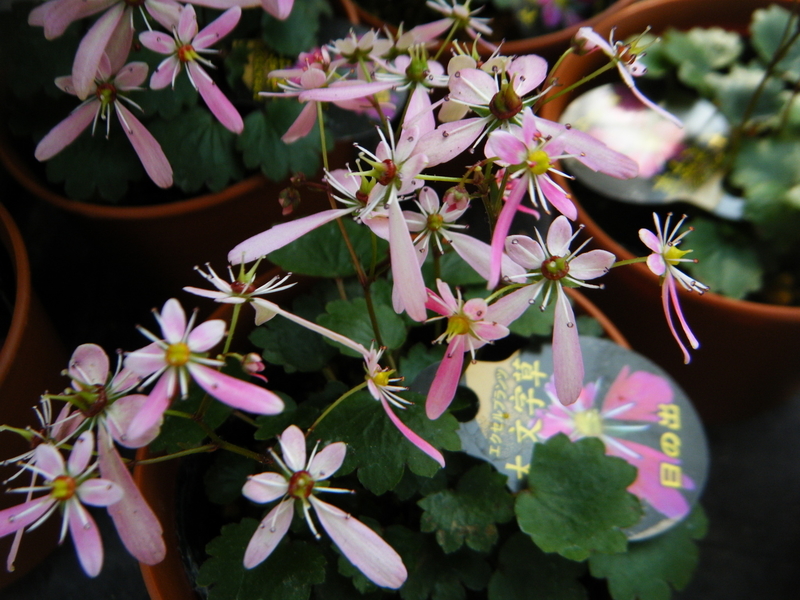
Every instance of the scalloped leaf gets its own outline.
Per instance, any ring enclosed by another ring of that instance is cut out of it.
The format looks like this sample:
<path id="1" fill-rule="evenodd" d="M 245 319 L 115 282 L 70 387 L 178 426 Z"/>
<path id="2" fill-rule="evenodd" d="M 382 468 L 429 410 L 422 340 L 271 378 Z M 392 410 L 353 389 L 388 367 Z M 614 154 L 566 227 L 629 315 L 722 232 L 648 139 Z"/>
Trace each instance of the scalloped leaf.
<path id="1" fill-rule="evenodd" d="M 750 41 L 761 59 L 765 64 L 769 63 L 784 40 L 784 33 L 787 39 L 797 27 L 797 17 L 792 18 L 792 13 L 781 6 L 772 5 L 767 8 L 753 11 L 750 27 Z M 778 71 L 782 71 L 795 81 L 800 77 L 800 40 L 795 40 L 782 59 L 778 63 L 776 67 Z"/>
<path id="2" fill-rule="evenodd" d="M 488 600 L 585 600 L 587 596 L 585 588 L 578 580 L 586 571 L 586 565 L 565 559 L 556 554 L 545 554 L 534 544 L 528 536 L 520 532 L 514 532 L 500 550 L 497 569 L 492 575 L 488 588 Z"/>
<path id="3" fill-rule="evenodd" d="M 313 585 L 322 583 L 325 579 L 325 559 L 320 550 L 314 545 L 302 542 L 282 542 L 264 562 L 249 571 L 243 567 L 244 551 L 258 525 L 256 520 L 247 518 L 240 523 L 223 526 L 221 535 L 210 542 L 205 549 L 211 557 L 201 566 L 197 579 L 198 585 L 209 587 L 207 600 L 307 600 L 310 596 Z"/>
<path id="4" fill-rule="evenodd" d="M 385 530 L 384 537 L 401 556 L 408 570 L 408 579 L 400 590 L 400 597 L 404 600 L 464 600 L 466 593 L 465 588 L 476 592 L 485 589 L 491 572 L 487 563 L 480 555 L 465 548 L 452 554 L 445 554 L 431 536 L 415 532 L 401 526 L 392 526 Z"/>
<path id="5" fill-rule="evenodd" d="M 515 510 L 520 528 L 545 552 L 557 552 L 568 559 L 581 561 L 598 552 L 609 553 L 625 552 L 627 541 L 623 528 L 634 525 L 641 517 L 642 509 L 638 499 L 626 490 L 636 477 L 636 468 L 619 458 L 606 456 L 603 443 L 597 438 L 585 438 L 572 443 L 564 434 L 559 434 L 542 443 L 535 444 L 528 480 L 530 489 L 521 492 L 517 498 Z"/>
<path id="6" fill-rule="evenodd" d="M 698 563 L 699 551 L 695 541 L 701 539 L 706 535 L 707 519 L 699 504 L 684 521 L 666 532 L 648 540 L 629 543 L 628 552 L 622 554 L 593 556 L 588 560 L 592 576 L 608 579 L 609 590 L 614 600 L 668 600 L 671 596 L 671 589 L 682 590 L 690 581 Z"/>
<path id="7" fill-rule="evenodd" d="M 461 477 L 456 488 L 444 490 L 425 497 L 417 503 L 424 511 L 421 520 L 421 532 L 435 532 L 437 542 L 447 554 L 453 553 L 465 544 L 470 548 L 479 552 L 489 552 L 498 540 L 497 524 L 509 521 L 514 515 L 513 505 L 514 501 L 506 486 L 506 476 L 497 472 L 487 463 L 472 468 Z"/>
<path id="8" fill-rule="evenodd" d="M 317 318 L 317 322 L 321 325 L 345 336 L 369 348 L 376 338 L 369 314 L 366 298 L 356 298 L 352 300 L 336 300 L 326 305 L 326 312 Z M 396 349 L 402 346 L 406 338 L 406 329 L 403 319 L 393 310 L 392 306 L 380 301 L 380 296 L 375 295 L 373 299 L 373 305 L 380 330 L 382 344 L 389 349 Z M 351 349 L 343 347 L 337 343 L 330 341 L 346 355 L 360 357 L 359 353 Z"/>
<path id="9" fill-rule="evenodd" d="M 678 68 L 678 77 L 685 84 L 707 94 L 711 90 L 705 81 L 706 75 L 712 71 L 725 68 L 733 63 L 742 53 L 744 46 L 740 36 L 718 27 L 712 28 L 694 28 L 686 32 L 671 29 L 664 36 L 662 44 L 663 55 L 669 58 Z"/>
<path id="10" fill-rule="evenodd" d="M 328 415 L 315 430 L 315 437 L 325 442 L 344 441 L 349 447 L 340 474 L 347 474 L 357 469 L 358 480 L 368 489 L 378 496 L 395 488 L 401 480 L 406 464 L 413 473 L 431 478 L 439 469 L 439 465 L 405 438 L 389 419 L 380 403 L 364 390 L 348 398 Z M 406 392 L 403 397 L 415 403 L 404 410 L 394 410 L 406 425 L 436 448 L 454 451 L 460 449 L 460 440 L 457 434 L 458 422 L 448 413 L 434 421 L 427 419 L 424 408 L 424 396 Z"/>
<path id="11" fill-rule="evenodd" d="M 355 275 L 355 269 L 340 230 L 336 222 L 332 222 L 316 229 L 268 256 L 269 261 L 292 273 L 318 277 L 341 278 Z M 372 258 L 373 249 L 372 232 L 366 227 L 346 218 L 342 220 L 358 257 L 362 264 L 369 264 Z M 385 256 L 388 250 L 388 243 L 383 240 L 377 239 L 378 257 Z"/>
<path id="12" fill-rule="evenodd" d="M 223 189 L 233 182 L 243 178 L 244 172 L 235 148 L 236 135 L 220 124 L 206 108 L 198 106 L 182 113 L 171 119 L 154 121 L 150 126 L 151 132 L 160 143 L 173 169 L 174 184 L 185 192 L 194 193 L 205 187 L 215 192 Z"/>
<path id="13" fill-rule="evenodd" d="M 285 21 L 280 21 L 267 13 L 263 13 L 262 28 L 263 40 L 277 52 L 291 56 L 296 56 L 301 52 L 308 50 L 318 44 L 316 39 L 320 24 L 320 19 L 332 16 L 332 11 L 329 3 L 325 0 L 305 0 L 301 2 L 296 2 L 289 17 Z"/>

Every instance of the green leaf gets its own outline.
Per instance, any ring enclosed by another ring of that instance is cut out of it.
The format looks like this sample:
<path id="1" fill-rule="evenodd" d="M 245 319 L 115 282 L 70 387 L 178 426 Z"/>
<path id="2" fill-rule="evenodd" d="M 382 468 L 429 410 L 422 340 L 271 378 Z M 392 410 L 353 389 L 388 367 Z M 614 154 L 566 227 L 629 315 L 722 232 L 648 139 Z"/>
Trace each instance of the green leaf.
<path id="1" fill-rule="evenodd" d="M 498 539 L 497 524 L 506 522 L 513 517 L 513 499 L 506 486 L 506 476 L 497 472 L 487 463 L 472 468 L 462 476 L 455 490 L 445 490 L 428 496 L 419 501 L 418 505 L 425 510 L 421 520 L 421 532 L 435 532 L 437 542 L 448 555 L 465 545 L 480 552 L 489 552 Z"/>
<path id="2" fill-rule="evenodd" d="M 780 253 L 788 252 L 798 244 L 798 231 L 800 231 L 800 185 L 796 185 L 787 191 L 780 186 L 766 184 L 761 187 L 751 191 L 745 209 L 746 218 L 755 225 L 760 239 L 767 240 L 774 251 Z"/>
<path id="3" fill-rule="evenodd" d="M 698 562 L 699 552 L 694 540 L 702 539 L 706 535 L 707 520 L 699 504 L 684 521 L 666 532 L 651 539 L 639 542 L 631 542 L 626 553 L 611 555 L 594 555 L 589 560 L 591 574 L 596 577 L 607 578 L 610 592 L 614 600 L 668 600 L 671 596 L 671 588 L 682 590 L 690 581 Z"/>
<path id="4" fill-rule="evenodd" d="M 714 291 L 730 297 L 741 299 L 751 292 L 758 291 L 762 285 L 763 270 L 751 238 L 743 233 L 734 225 L 725 221 L 718 221 L 702 218 L 695 218 L 692 223 L 694 230 L 689 240 L 693 251 L 691 256 L 699 259 L 698 263 L 690 264 L 691 273 Z"/>
<path id="5" fill-rule="evenodd" d="M 488 600 L 583 600 L 587 597 L 585 588 L 578 580 L 586 571 L 586 565 L 565 559 L 556 554 L 545 554 L 524 533 L 514 532 L 500 550 L 497 570 L 492 575 L 488 588 Z"/>
<path id="6" fill-rule="evenodd" d="M 330 17 L 332 13 L 329 3 L 325 0 L 305 0 L 295 4 L 287 20 L 281 21 L 264 12 L 262 24 L 263 38 L 265 42 L 277 52 L 291 56 L 296 56 L 301 52 L 306 51 L 316 45 L 316 39 L 321 17 Z"/>
<path id="7" fill-rule="evenodd" d="M 248 476 L 257 472 L 259 466 L 257 462 L 247 457 L 231 452 L 217 452 L 211 465 L 205 473 L 203 480 L 207 497 L 211 502 L 223 505 L 232 503 L 242 496 L 242 488 L 246 481 Z"/>
<path id="8" fill-rule="evenodd" d="M 319 409 L 307 401 L 298 406 L 295 401 L 284 394 L 279 394 L 284 401 L 285 405 L 284 410 L 276 415 L 261 415 L 256 418 L 258 428 L 253 437 L 258 440 L 266 440 L 274 438 L 281 433 L 289 426 L 293 424 L 304 430 L 311 425 L 319 413 Z M 335 388 L 339 392 L 332 395 L 331 402 L 347 389 L 339 382 L 328 382 L 328 388 Z"/>
<path id="9" fill-rule="evenodd" d="M 452 286 L 457 286 L 480 285 L 485 288 L 486 280 L 482 277 L 454 251 L 441 255 L 439 259 L 440 271 L 440 278 Z M 423 273 L 425 280 L 429 287 L 435 288 L 434 263 L 430 256 L 423 266 Z"/>
<path id="10" fill-rule="evenodd" d="M 173 182 L 185 192 L 192 193 L 199 191 L 204 186 L 215 192 L 224 189 L 232 182 L 241 179 L 244 173 L 235 149 L 236 135 L 220 124 L 206 108 L 198 106 L 167 120 L 160 120 L 152 123 L 150 127 L 151 132 L 160 143 L 173 169 Z"/>
<path id="11" fill-rule="evenodd" d="M 198 585 L 208 586 L 208 600 L 307 600 L 310 596 L 312 586 L 325 580 L 325 559 L 317 546 L 301 542 L 282 542 L 263 563 L 250 570 L 245 569 L 243 565 L 244 551 L 258 525 L 254 519 L 244 519 L 241 523 L 223 526 L 221 535 L 210 542 L 205 549 L 211 557 L 201 566 L 197 579 Z"/>
<path id="12" fill-rule="evenodd" d="M 555 302 L 550 302 L 543 312 L 539 303 L 532 305 L 515 321 L 509 327 L 512 333 L 525 337 L 529 337 L 534 335 L 545 336 L 551 335 L 553 327 L 554 319 Z"/>
<path id="13" fill-rule="evenodd" d="M 726 74 L 710 73 L 706 76 L 705 82 L 713 88 L 715 102 L 730 123 L 739 123 L 744 120 L 750 102 L 755 92 L 761 84 L 765 74 L 764 68 L 756 65 L 744 66 L 736 64 Z M 772 78 L 767 81 L 762 90 L 751 116 L 753 118 L 769 118 L 780 112 L 784 104 L 784 100 L 781 95 L 785 86 L 778 80 Z"/>
<path id="14" fill-rule="evenodd" d="M 766 64 L 770 62 L 778 49 L 797 29 L 797 17 L 792 18 L 792 12 L 778 5 L 772 5 L 765 9 L 760 9 L 753 12 L 750 28 L 750 40 L 762 61 Z M 800 40 L 795 40 L 784 57 L 777 64 L 777 70 L 788 74 L 794 82 L 800 77 Z"/>
<path id="15" fill-rule="evenodd" d="M 483 558 L 466 548 L 452 554 L 444 554 L 432 536 L 414 532 L 401 526 L 395 526 L 385 529 L 385 538 L 400 554 L 408 571 L 408 579 L 400 590 L 400 597 L 404 600 L 464 600 L 466 596 L 465 588 L 476 591 L 485 589 L 490 573 L 490 568 Z"/>
<path id="16" fill-rule="evenodd" d="M 743 44 L 739 35 L 720 28 L 694 28 L 686 32 L 671 29 L 664 35 L 663 52 L 678 68 L 678 76 L 681 81 L 705 94 L 711 91 L 704 79 L 711 71 L 725 68 L 733 63 L 742 53 Z"/>
<path id="17" fill-rule="evenodd" d="M 280 316 L 277 316 L 251 332 L 250 339 L 255 345 L 262 349 L 263 358 L 269 363 L 283 366 L 289 374 L 296 371 L 313 372 L 321 370 L 337 352 L 334 348 L 324 342 L 324 338 L 318 334 Z M 317 299 L 307 294 L 296 298 L 292 304 L 292 313 L 313 322 L 322 310 L 322 303 Z"/>
<path id="18" fill-rule="evenodd" d="M 309 135 L 291 144 L 287 144 L 281 140 L 304 106 L 295 100 L 280 98 L 265 103 L 263 110 L 253 111 L 244 118 L 245 128 L 237 143 L 237 147 L 241 150 L 244 163 L 250 169 L 259 168 L 266 177 L 274 181 L 283 181 L 298 171 L 311 176 L 320 169 L 321 163 L 319 126 L 316 124 Z M 329 152 L 333 148 L 332 141 L 328 145 Z"/>
<path id="19" fill-rule="evenodd" d="M 393 489 L 400 481 L 406 464 L 416 474 L 431 477 L 439 470 L 439 465 L 405 438 L 389 419 L 381 405 L 367 391 L 361 391 L 348 398 L 328 415 L 315 430 L 315 437 L 325 442 L 345 441 L 349 447 L 339 474 L 347 474 L 357 469 L 358 478 L 367 489 L 378 495 Z M 418 394 L 404 393 L 405 397 L 415 403 L 404 410 L 394 409 L 403 422 L 416 433 L 438 449 L 460 450 L 460 441 L 457 434 L 458 422 L 448 413 L 434 421 L 428 420 L 424 410 L 424 397 Z"/>
<path id="20" fill-rule="evenodd" d="M 112 124 L 109 138 L 105 139 L 105 131 L 97 131 L 93 137 L 89 130 L 80 135 L 75 141 L 47 162 L 46 171 L 48 179 L 52 182 L 64 184 L 66 194 L 72 199 L 99 202 L 118 203 L 126 194 L 129 183 L 141 180 L 144 175 L 144 170 L 135 152 L 115 116 L 111 116 Z"/>
<path id="21" fill-rule="evenodd" d="M 623 529 L 636 523 L 643 512 L 638 499 L 625 490 L 636 478 L 636 469 L 621 458 L 606 456 L 603 443 L 597 438 L 585 438 L 572 443 L 564 434 L 559 434 L 542 443 L 535 444 L 528 480 L 530 489 L 520 493 L 516 502 L 515 509 L 520 529 L 531 536 L 534 542 L 545 552 L 556 552 L 572 560 L 583 560 L 596 552 L 613 553 L 625 551 L 627 542 Z"/>
<path id="22" fill-rule="evenodd" d="M 293 273 L 320 277 L 341 278 L 355 275 L 355 269 L 337 223 L 331 222 L 313 231 L 268 256 L 269 261 Z M 344 226 L 362 264 L 370 264 L 373 250 L 371 231 L 366 226 L 360 225 L 349 219 L 343 219 Z M 388 250 L 388 243 L 383 240 L 377 240 L 378 257 L 385 256 Z"/>
<path id="23" fill-rule="evenodd" d="M 337 300 L 326 304 L 326 313 L 319 316 L 317 322 L 321 325 L 345 336 L 369 348 L 376 338 L 368 310 L 366 298 L 357 298 L 353 300 Z M 395 349 L 401 347 L 405 341 L 406 335 L 406 328 L 403 320 L 394 310 L 391 305 L 380 303 L 377 298 L 373 298 L 373 305 L 381 335 L 382 344 L 389 349 Z M 343 347 L 340 344 L 330 341 L 346 355 L 360 358 L 361 354 L 352 349 Z"/>
<path id="24" fill-rule="evenodd" d="M 406 355 L 400 359 L 400 375 L 404 377 L 406 385 L 411 385 L 422 370 L 442 360 L 446 346 L 438 344 L 433 345 L 422 343 L 418 343 L 411 347 Z"/>
<path id="25" fill-rule="evenodd" d="M 738 153 L 731 178 L 734 185 L 742 187 L 744 191 L 745 197 L 750 197 L 754 189 L 763 184 L 781 185 L 787 190 L 800 181 L 800 174 L 797 169 L 797 165 L 800 161 L 800 145 L 793 140 L 782 140 L 774 138 L 766 138 L 757 140 L 745 140 Z"/>

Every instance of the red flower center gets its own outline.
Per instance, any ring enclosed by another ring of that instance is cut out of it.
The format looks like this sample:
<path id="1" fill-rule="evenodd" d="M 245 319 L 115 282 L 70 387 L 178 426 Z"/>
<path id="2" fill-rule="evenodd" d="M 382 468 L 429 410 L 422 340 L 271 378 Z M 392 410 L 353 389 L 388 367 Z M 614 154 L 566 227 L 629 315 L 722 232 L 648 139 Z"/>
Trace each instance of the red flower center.
<path id="1" fill-rule="evenodd" d="M 308 498 L 311 494 L 315 485 L 315 481 L 309 472 L 303 470 L 293 473 L 289 482 L 288 494 L 294 498 L 303 499 Z"/>

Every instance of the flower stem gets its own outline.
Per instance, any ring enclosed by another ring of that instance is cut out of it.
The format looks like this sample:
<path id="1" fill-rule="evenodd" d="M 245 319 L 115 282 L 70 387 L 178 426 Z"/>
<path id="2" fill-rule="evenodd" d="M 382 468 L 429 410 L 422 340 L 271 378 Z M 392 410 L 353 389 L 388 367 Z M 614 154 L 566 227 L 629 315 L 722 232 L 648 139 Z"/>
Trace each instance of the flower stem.
<path id="1" fill-rule="evenodd" d="M 358 391 L 366 387 L 367 383 L 366 380 L 341 396 L 326 409 L 308 429 L 306 433 L 306 438 L 310 434 L 329 413 L 346 399 Z"/>
<path id="2" fill-rule="evenodd" d="M 647 257 L 636 257 L 634 258 L 618 261 L 613 264 L 611 268 L 614 268 L 631 264 L 642 263 L 647 261 Z"/>
<path id="3" fill-rule="evenodd" d="M 317 116 L 320 132 L 320 141 L 323 164 L 324 172 L 329 172 L 329 165 L 327 151 L 327 147 L 325 129 L 321 102 L 317 102 Z"/>

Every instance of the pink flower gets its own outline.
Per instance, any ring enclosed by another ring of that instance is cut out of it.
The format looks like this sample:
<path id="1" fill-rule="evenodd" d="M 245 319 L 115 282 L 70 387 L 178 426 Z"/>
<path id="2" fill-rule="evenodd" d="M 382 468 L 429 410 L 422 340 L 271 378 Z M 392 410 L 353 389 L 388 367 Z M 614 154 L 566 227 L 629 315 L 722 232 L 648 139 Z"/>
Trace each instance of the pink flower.
<path id="1" fill-rule="evenodd" d="M 566 404 L 574 403 L 582 390 L 584 372 L 580 344 L 573 310 L 563 288 L 565 283 L 575 286 L 600 287 L 584 282 L 604 275 L 616 261 L 614 255 L 604 250 L 593 250 L 578 256 L 583 245 L 573 252 L 568 248 L 578 232 L 574 234 L 567 218 L 562 215 L 556 218 L 549 228 L 546 244 L 537 230 L 538 242 L 524 236 L 509 236 L 506 241 L 506 251 L 513 261 L 528 270 L 526 277 L 533 280 L 531 285 L 524 289 L 531 303 L 544 291 L 541 307 L 545 308 L 554 293 L 556 303 L 553 339 L 554 376 L 559 399 Z"/>
<path id="2" fill-rule="evenodd" d="M 173 31 L 173 37 L 163 33 L 154 31 L 143 32 L 139 37 L 141 44 L 158 53 L 169 55 L 154 71 L 150 83 L 152 89 L 161 89 L 174 82 L 183 65 L 185 66 L 190 80 L 216 118 L 229 130 L 238 134 L 242 132 L 244 125 L 241 117 L 236 109 L 202 67 L 200 63 L 212 66 L 201 54 L 217 52 L 208 48 L 231 32 L 237 24 L 241 15 L 241 10 L 237 5 L 229 9 L 198 33 L 198 28 L 195 10 L 191 5 L 186 5 L 180 13 L 180 19 Z"/>
<path id="3" fill-rule="evenodd" d="M 61 35 L 72 22 L 106 10 L 89 29 L 80 43 L 74 60 L 72 73 L 77 96 L 84 101 L 92 92 L 92 82 L 101 64 L 103 54 L 115 47 L 124 48 L 124 59 L 129 53 L 133 32 L 134 11 L 137 6 L 144 17 L 144 10 L 164 27 L 170 28 L 178 22 L 181 6 L 173 0 L 145 0 L 135 3 L 122 0 L 51 0 L 33 9 L 29 17 L 29 24 L 44 27 L 46 38 L 52 39 Z"/>
<path id="4" fill-rule="evenodd" d="M 492 31 L 488 24 L 491 20 L 490 18 L 482 18 L 474 16 L 483 9 L 483 5 L 474 11 L 470 11 L 470 0 L 466 0 L 463 5 L 457 4 L 455 0 L 451 0 L 451 5 L 447 4 L 446 0 L 429 0 L 425 3 L 428 7 L 440 13 L 446 17 L 440 21 L 443 23 L 449 24 L 455 31 L 463 29 L 472 39 L 480 40 L 480 43 L 491 50 L 495 49 L 494 45 L 480 39 L 480 34 L 491 35 Z M 428 25 L 433 26 L 441 22 L 436 21 Z"/>
<path id="5" fill-rule="evenodd" d="M 44 491 L 48 494 L 16 506 L 0 511 L 0 537 L 6 536 L 30 525 L 34 527 L 48 518 L 59 507 L 63 514 L 61 542 L 69 530 L 82 567 L 89 577 L 96 577 L 102 568 L 103 552 L 101 537 L 95 522 L 83 505 L 108 506 L 120 501 L 124 495 L 122 489 L 114 482 L 89 476 L 96 466 L 88 466 L 95 446 L 92 431 L 85 431 L 76 441 L 66 465 L 60 452 L 53 445 L 43 444 L 36 447 L 33 463 L 26 466 L 40 475 L 45 480 L 41 485 L 30 488 L 22 488 L 17 491 Z"/>
<path id="6" fill-rule="evenodd" d="M 639 234 L 640 239 L 653 253 L 647 257 L 647 264 L 650 270 L 661 278 L 662 294 L 662 304 L 671 333 L 683 352 L 685 364 L 690 362 L 690 356 L 674 325 L 672 314 L 673 309 L 693 350 L 699 348 L 699 343 L 689 327 L 682 313 L 677 290 L 677 281 L 687 291 L 695 291 L 702 294 L 710 288 L 677 269 L 677 265 L 682 262 L 696 262 L 696 259 L 683 258 L 692 250 L 679 250 L 677 247 L 683 239 L 692 229 L 688 229 L 682 233 L 678 233 L 686 217 L 682 217 L 670 231 L 671 212 L 669 213 L 662 229 L 658 215 L 654 213 L 656 234 L 646 229 L 640 229 Z"/>
<path id="7" fill-rule="evenodd" d="M 646 430 L 650 423 L 658 423 L 659 405 L 672 403 L 673 395 L 668 382 L 660 376 L 642 371 L 632 372 L 626 365 L 609 388 L 601 407 L 595 408 L 597 390 L 602 385 L 600 381 L 586 384 L 574 405 L 566 406 L 560 400 L 551 381 L 546 384 L 545 389 L 551 400 L 550 404 L 538 413 L 542 420 L 541 438 L 546 439 L 557 433 L 565 433 L 572 441 L 586 437 L 597 437 L 604 442 L 607 454 L 622 458 L 638 468 L 637 477 L 627 490 L 645 500 L 658 511 L 672 519 L 680 519 L 689 512 L 688 502 L 678 489 L 663 486 L 660 482 L 660 463 L 680 464 L 680 460 L 643 444 L 627 439 L 633 433 Z M 682 489 L 694 489 L 694 482 L 684 474 L 682 481 Z"/>
<path id="8" fill-rule="evenodd" d="M 344 511 L 318 499 L 316 494 L 321 492 L 346 493 L 350 491 L 317 484 L 327 479 L 341 467 L 346 451 L 346 445 L 342 442 L 332 443 L 319 452 L 314 451 L 306 463 L 306 440 L 300 429 L 293 425 L 287 428 L 279 438 L 283 460 L 270 450 L 284 474 L 268 472 L 249 477 L 242 491 L 244 496 L 257 503 L 269 503 L 281 497 L 281 502 L 265 516 L 249 543 L 244 555 L 244 566 L 249 569 L 254 568 L 268 557 L 288 531 L 293 518 L 295 501 L 302 509 L 309 527 L 316 537 L 320 537 L 310 516 L 310 508 L 313 508 L 321 525 L 348 560 L 376 585 L 393 589 L 399 588 L 407 579 L 407 572 L 399 555 L 374 531 Z"/>
<path id="9" fill-rule="evenodd" d="M 489 279 L 489 288 L 496 286 L 499 280 L 500 263 L 504 241 L 526 191 L 535 207 L 540 204 L 548 212 L 548 200 L 560 212 L 573 220 L 577 217 L 577 211 L 568 194 L 550 177 L 550 173 L 564 174 L 555 168 L 554 163 L 560 158 L 572 156 L 590 168 L 623 179 L 635 176 L 638 171 L 636 162 L 624 155 L 610 149 L 603 143 L 580 131 L 536 117 L 530 109 L 525 109 L 521 127 L 512 126 L 505 130 L 496 130 L 490 134 L 484 150 L 487 158 L 498 157 L 497 164 L 508 168 L 512 178 L 519 180 L 512 189 L 498 217 L 492 240 L 492 267 Z"/>
<path id="10" fill-rule="evenodd" d="M 223 361 L 205 357 L 205 353 L 218 344 L 225 335 L 226 323 L 221 320 L 209 320 L 194 328 L 195 312 L 187 324 L 185 312 L 177 299 L 170 299 L 165 303 L 161 313 L 153 312 L 162 330 L 163 340 L 141 327 L 140 331 L 154 343 L 127 355 L 124 366 L 143 377 L 147 377 L 145 384 L 158 379 L 141 409 L 131 421 L 126 434 L 130 438 L 138 438 L 159 421 L 179 387 L 184 398 L 188 393 L 189 379 L 193 379 L 206 392 L 229 406 L 257 414 L 278 414 L 284 409 L 284 403 L 276 394 L 258 386 L 221 373 L 217 369 L 224 365 Z"/>
<path id="11" fill-rule="evenodd" d="M 112 63 L 107 55 L 104 55 L 91 91 L 94 97 L 83 102 L 71 114 L 52 129 L 38 144 L 35 151 L 36 158 L 41 161 L 50 159 L 74 141 L 91 123 L 93 133 L 99 117 L 106 121 L 106 137 L 109 133 L 111 122 L 110 115 L 112 107 L 148 175 L 156 185 L 165 189 L 173 184 L 172 169 L 161 147 L 157 141 L 126 107 L 123 101 L 140 108 L 123 93 L 138 89 L 147 77 L 147 64 L 140 62 L 135 62 L 125 65 Z M 56 85 L 64 91 L 74 95 L 73 77 L 67 76 L 56 79 Z"/>
<path id="12" fill-rule="evenodd" d="M 644 104 L 679 127 L 683 127 L 681 121 L 642 94 L 637 88 L 633 78 L 646 74 L 646 68 L 640 61 L 642 49 L 636 48 L 636 42 L 629 44 L 613 40 L 613 28 L 608 42 L 590 27 L 580 27 L 573 39 L 586 51 L 593 51 L 598 49 L 612 59 L 616 64 L 623 81 L 638 99 Z"/>
<path id="13" fill-rule="evenodd" d="M 381 368 L 379 362 L 385 348 L 378 349 L 371 348 L 364 356 L 365 361 L 366 379 L 368 389 L 373 397 L 380 402 L 392 422 L 407 439 L 426 454 L 435 460 L 444 468 L 445 462 L 440 452 L 405 425 L 395 414 L 389 405 L 391 404 L 398 408 L 405 409 L 405 405 L 412 404 L 400 396 L 398 392 L 404 391 L 408 388 L 397 385 L 403 378 L 393 378 L 394 370 Z"/>
<path id="14" fill-rule="evenodd" d="M 431 290 L 427 290 L 428 300 L 426 307 L 442 316 L 431 319 L 447 318 L 447 329 L 435 342 L 448 342 L 447 351 L 437 371 L 427 397 L 426 412 L 429 419 L 436 419 L 445 411 L 452 401 L 461 376 L 464 353 L 470 352 L 474 361 L 476 350 L 487 343 L 507 336 L 509 332 L 507 325 L 496 320 L 493 307 L 488 306 L 484 299 L 474 298 L 464 302 L 458 289 L 455 297 L 446 283 L 437 279 L 438 295 Z"/>

